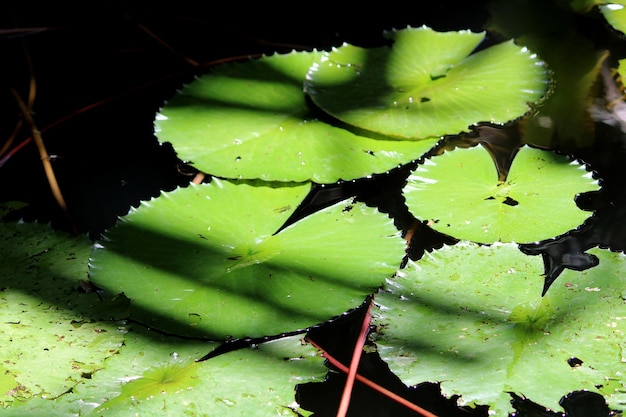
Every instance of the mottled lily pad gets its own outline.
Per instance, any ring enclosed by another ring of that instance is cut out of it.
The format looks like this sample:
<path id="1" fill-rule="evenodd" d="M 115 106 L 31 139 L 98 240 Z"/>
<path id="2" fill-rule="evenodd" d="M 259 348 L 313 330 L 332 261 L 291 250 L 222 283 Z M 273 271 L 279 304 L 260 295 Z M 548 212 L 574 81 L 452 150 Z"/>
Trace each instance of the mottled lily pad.
<path id="1" fill-rule="evenodd" d="M 123 323 L 106 319 L 120 314 L 116 303 L 101 303 L 95 293 L 86 293 L 81 284 L 87 280 L 87 262 L 92 249 L 92 242 L 84 236 L 76 237 L 52 230 L 48 225 L 21 222 L 17 223 L 0 223 L 1 242 L 0 275 L 0 347 L 2 353 L 2 363 L 0 369 L 0 408 L 18 405 L 32 398 L 55 398 L 65 393 L 103 367 L 105 360 L 114 355 L 122 345 L 126 329 Z"/>

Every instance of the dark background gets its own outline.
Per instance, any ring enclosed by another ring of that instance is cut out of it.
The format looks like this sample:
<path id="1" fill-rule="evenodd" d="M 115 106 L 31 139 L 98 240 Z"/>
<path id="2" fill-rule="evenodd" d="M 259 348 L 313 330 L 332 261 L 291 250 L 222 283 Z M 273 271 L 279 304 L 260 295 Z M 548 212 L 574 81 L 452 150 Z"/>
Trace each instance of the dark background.
<path id="1" fill-rule="evenodd" d="M 367 46 L 381 44 L 383 30 L 426 24 L 436 29 L 481 29 L 488 14 L 480 2 L 439 1 L 432 5 L 408 5 L 398 2 L 366 6 L 356 3 L 338 12 L 319 5 L 291 7 L 239 3 L 217 7 L 209 3 L 177 1 L 164 5 L 133 2 L 84 2 L 80 6 L 49 3 L 40 6 L 18 1 L 0 7 L 0 108 L 4 108 L 0 122 L 1 144 L 10 136 L 21 116 L 10 89 L 15 90 L 27 103 L 31 81 L 35 82 L 35 98 L 32 110 L 34 120 L 43 137 L 72 219 L 80 232 L 88 232 L 95 236 L 115 223 L 116 216 L 125 214 L 130 206 L 191 180 L 189 172 L 182 173 L 170 145 L 161 146 L 154 136 L 152 123 L 155 113 L 178 88 L 220 60 L 299 49 L 328 49 L 346 42 Z M 20 200 L 31 205 L 19 215 L 51 222 L 58 227 L 67 228 L 66 220 L 53 200 L 35 146 L 31 143 L 9 156 L 0 170 L 0 201 Z M 29 126 L 23 126 L 15 138 L 14 147 L 31 136 Z"/>

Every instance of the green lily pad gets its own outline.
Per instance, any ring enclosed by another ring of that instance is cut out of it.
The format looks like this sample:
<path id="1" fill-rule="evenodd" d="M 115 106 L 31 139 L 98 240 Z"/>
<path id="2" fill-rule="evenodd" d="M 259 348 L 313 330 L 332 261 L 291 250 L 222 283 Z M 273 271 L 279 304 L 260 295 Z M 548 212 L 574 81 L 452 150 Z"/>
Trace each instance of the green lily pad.
<path id="1" fill-rule="evenodd" d="M 104 241 L 94 250 L 90 274 L 92 281 L 112 294 L 124 293 L 131 300 L 130 317 L 156 328 L 176 334 L 217 339 L 232 337 L 257 337 L 310 327 L 357 306 L 395 271 L 404 253 L 404 243 L 390 218 L 363 204 L 344 201 L 315 213 L 276 233 L 309 191 L 311 184 L 278 185 L 214 180 L 211 184 L 179 189 L 144 204 L 108 232 Z"/>
<path id="2" fill-rule="evenodd" d="M 193 361 L 218 344 L 164 335 L 133 325 L 126 335 L 125 343 L 118 353 L 106 362 L 106 366 L 90 379 L 81 381 L 73 390 L 53 400 L 33 399 L 21 406 L 0 411 L 0 416 L 23 417 L 44 414 L 51 417 L 95 415 L 100 417 L 137 415 L 162 416 L 204 415 L 208 410 L 214 415 L 241 416 L 293 416 L 295 411 L 301 411 L 295 401 L 295 384 L 322 381 L 327 371 L 315 348 L 301 342 L 300 337 L 295 336 L 228 353 L 200 363 Z"/>
<path id="3" fill-rule="evenodd" d="M 314 103 L 333 116 L 354 126 L 402 139 L 420 139 L 464 132 L 471 126 L 479 122 L 504 123 L 521 116 L 529 110 L 529 104 L 542 98 L 547 86 L 546 67 L 532 52 L 508 41 L 471 54 L 484 38 L 484 33 L 461 32 L 436 32 L 426 26 L 387 32 L 387 36 L 394 41 L 394 46 L 368 49 L 346 44 L 327 53 L 310 71 L 304 87 Z"/>
<path id="4" fill-rule="evenodd" d="M 135 366 L 132 375 L 139 375 L 138 379 L 133 379 L 122 385 L 120 394 L 101 405 L 98 409 L 103 416 L 128 415 L 181 415 L 193 409 L 198 414 L 209 410 L 216 415 L 241 416 L 293 415 L 298 408 L 294 398 L 295 385 L 301 381 L 321 381 L 325 375 L 323 363 L 312 346 L 302 344 L 300 338 L 296 336 L 225 354 L 201 363 L 192 361 L 207 350 L 206 343 L 183 343 L 179 340 L 163 340 L 156 352 L 144 337 L 130 343 L 131 350 L 151 351 L 150 356 L 157 358 L 160 353 L 161 360 L 151 361 L 142 357 Z M 123 355 L 120 355 L 113 371 L 99 376 L 110 379 L 119 374 L 129 374 L 124 368 Z M 176 353 L 174 358 L 163 359 L 163 354 L 167 351 Z"/>
<path id="5" fill-rule="evenodd" d="M 106 309 L 110 308 L 105 317 L 115 314 L 110 304 L 100 302 L 95 293 L 89 294 L 82 292 L 80 282 L 87 280 L 87 263 L 93 244 L 85 236 L 74 237 L 52 230 L 47 224 L 21 223 L 0 223 L 1 246 L 0 271 L 0 344 L 3 362 L 0 366 L 0 408 L 19 405 L 32 398 L 55 398 L 65 393 L 103 367 L 105 360 L 115 354 L 123 344 L 125 329 L 123 325 L 110 320 L 96 321 Z"/>
<path id="6" fill-rule="evenodd" d="M 625 399 L 623 374 L 624 336 L 626 329 L 626 307 L 623 300 L 626 267 L 623 255 L 595 249 L 591 251 L 600 258 L 600 266 L 581 272 L 565 271 L 556 287 L 552 288 L 545 297 L 541 298 L 543 265 L 540 257 L 530 257 L 521 253 L 514 244 L 500 244 L 485 246 L 463 242 L 428 255 L 400 272 L 376 298 L 377 309 L 373 311 L 375 324 L 383 327 L 377 343 L 380 354 L 394 372 L 408 385 L 426 381 L 440 381 L 444 395 L 461 395 L 464 404 L 489 404 L 495 415 L 504 416 L 511 412 L 509 392 L 514 392 L 552 409 L 558 409 L 558 399 L 572 391 L 584 389 L 602 393 L 612 407 L 619 408 Z"/>
<path id="7" fill-rule="evenodd" d="M 481 145 L 467 149 L 457 149 L 429 159 L 411 174 L 404 189 L 407 205 L 416 217 L 429 221 L 434 229 L 457 238 L 481 243 L 506 242 L 532 242 L 555 237 L 579 226 L 589 217 L 589 213 L 578 209 L 574 198 L 580 193 L 598 189 L 598 184 L 584 166 L 572 161 L 567 157 L 551 152 L 525 146 L 520 149 L 514 159 L 506 181 L 499 181 L 497 171 L 491 155 Z"/>
<path id="8" fill-rule="evenodd" d="M 179 157 L 204 172 L 221 177 L 235 179 L 262 179 L 268 181 L 314 181 L 320 183 L 333 183 L 341 179 L 348 180 L 386 172 L 400 165 L 419 158 L 436 143 L 437 138 L 421 143 L 407 143 L 386 138 L 374 139 L 359 135 L 319 120 L 312 111 L 303 92 L 303 83 L 309 67 L 323 55 L 319 51 L 272 55 L 247 61 L 221 65 L 189 84 L 177 95 L 170 100 L 156 117 L 155 128 L 159 140 L 172 143 Z"/>

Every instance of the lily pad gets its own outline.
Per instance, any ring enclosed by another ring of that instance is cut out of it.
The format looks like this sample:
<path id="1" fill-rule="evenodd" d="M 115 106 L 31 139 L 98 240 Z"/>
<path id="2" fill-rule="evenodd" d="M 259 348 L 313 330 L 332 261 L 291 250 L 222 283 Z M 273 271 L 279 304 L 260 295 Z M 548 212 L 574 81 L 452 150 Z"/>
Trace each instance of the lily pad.
<path id="1" fill-rule="evenodd" d="M 131 299 L 130 317 L 158 329 L 180 335 L 219 339 L 231 337 L 257 337 L 310 327 L 360 305 L 365 297 L 381 285 L 397 268 L 404 253 L 404 243 L 390 218 L 376 210 L 359 203 L 343 201 L 313 214 L 279 231 L 310 189 L 311 184 L 276 185 L 261 182 L 253 183 L 214 180 L 211 184 L 181 188 L 144 204 L 121 220 L 94 251 L 90 275 L 94 283 L 112 295 L 123 293 Z"/>
<path id="2" fill-rule="evenodd" d="M 309 67 L 323 56 L 320 51 L 298 52 L 287 53 L 221 65 L 189 84 L 167 103 L 156 118 L 155 127 L 159 140 L 171 143 L 182 160 L 188 161 L 201 171 L 221 177 L 235 179 L 261 179 L 269 181 L 314 181 L 320 183 L 333 183 L 341 179 L 349 180 L 387 171 L 418 158 L 436 144 L 437 138 L 420 143 L 407 143 L 387 138 L 369 138 L 319 120 L 312 110 L 303 91 L 303 83 Z"/>
<path id="3" fill-rule="evenodd" d="M 410 176 L 404 189 L 407 205 L 415 216 L 429 221 L 434 229 L 457 238 L 481 243 L 506 242 L 532 242 L 555 237 L 579 226 L 589 217 L 589 213 L 581 210 L 576 205 L 575 198 L 579 193 L 597 190 L 598 184 L 584 166 L 562 155 L 526 146 L 520 148 L 513 161 L 511 168 L 505 181 L 499 181 L 496 167 L 490 154 L 480 145 L 467 149 L 459 148 L 431 158 L 417 168 Z"/>
<path id="4" fill-rule="evenodd" d="M 346 44 L 329 52 L 313 66 L 307 77 L 305 88 L 315 104 L 338 119 L 364 129 L 403 139 L 420 139 L 464 132 L 471 126 L 479 122 L 504 123 L 522 116 L 529 110 L 529 104 L 538 101 L 546 91 L 547 83 L 546 67 L 532 52 L 509 41 L 472 53 L 484 38 L 485 34 L 466 31 L 454 32 L 437 32 L 427 27 L 390 31 L 385 34 L 394 42 L 393 46 L 368 49 Z"/>
<path id="5" fill-rule="evenodd" d="M 299 409 L 294 393 L 295 384 L 322 381 L 327 370 L 314 347 L 302 343 L 299 337 L 295 336 L 228 353 L 200 363 L 193 361 L 212 347 L 213 343 L 164 335 L 133 325 L 127 334 L 125 343 L 118 353 L 107 361 L 106 367 L 93 375 L 92 379 L 82 381 L 70 392 L 54 400 L 33 399 L 22 406 L 0 411 L 0 415 L 15 417 L 42 415 L 57 417 L 92 415 L 101 417 L 138 415 L 161 416 L 205 415 L 208 411 L 216 415 L 241 416 L 293 416 Z"/>
<path id="6" fill-rule="evenodd" d="M 510 412 L 510 391 L 553 409 L 558 409 L 558 399 L 572 391 L 584 389 L 604 394 L 612 407 L 619 408 L 624 400 L 623 362 L 625 342 L 626 310 L 623 300 L 626 267 L 623 255 L 597 249 L 592 250 L 600 259 L 600 266 L 581 272 L 565 271 L 560 285 L 555 286 L 542 299 L 543 271 L 542 259 L 523 255 L 514 244 L 500 244 L 485 246 L 462 242 L 454 246 L 447 246 L 409 265 L 376 296 L 377 309 L 373 311 L 375 324 L 383 327 L 377 343 L 380 354 L 394 372 L 408 385 L 426 381 L 440 381 L 444 395 L 461 395 L 463 404 L 490 404 L 495 415 L 504 416 Z"/>
<path id="7" fill-rule="evenodd" d="M 2 353 L 2 364 L 0 368 L 0 408 L 20 405 L 32 398 L 55 398 L 65 393 L 103 367 L 106 359 L 114 355 L 123 344 L 125 329 L 124 325 L 111 320 L 95 320 L 102 317 L 103 310 L 110 308 L 105 317 L 115 314 L 112 304 L 100 302 L 95 293 L 88 294 L 81 290 L 81 282 L 87 280 L 87 262 L 92 249 L 92 242 L 84 236 L 74 237 L 55 231 L 48 225 L 21 222 L 17 223 L 0 223 L 1 246 L 0 276 L 0 346 Z"/>

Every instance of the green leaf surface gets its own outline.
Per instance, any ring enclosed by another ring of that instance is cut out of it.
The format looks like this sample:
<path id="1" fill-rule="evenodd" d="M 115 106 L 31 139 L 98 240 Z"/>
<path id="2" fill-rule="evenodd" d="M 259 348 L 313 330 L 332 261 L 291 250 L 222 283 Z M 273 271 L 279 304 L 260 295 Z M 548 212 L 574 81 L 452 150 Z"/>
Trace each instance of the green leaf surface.
<path id="1" fill-rule="evenodd" d="M 566 270 L 544 298 L 541 297 L 543 264 L 540 257 L 530 257 L 521 253 L 514 244 L 500 244 L 485 246 L 463 242 L 428 255 L 416 263 L 411 263 L 376 296 L 377 309 L 373 311 L 375 324 L 382 327 L 377 343 L 380 354 L 394 372 L 408 385 L 426 381 L 440 381 L 444 395 L 461 395 L 463 403 L 490 404 L 495 415 L 504 416 L 511 412 L 509 390 L 550 408 L 558 409 L 558 399 L 572 391 L 585 389 L 602 393 L 612 407 L 619 408 L 625 399 L 623 378 L 624 334 L 626 327 L 626 308 L 623 299 L 626 272 L 623 255 L 595 249 L 591 251 L 600 258 L 600 266 L 581 272 Z M 569 358 L 577 358 L 583 363 L 579 366 L 569 366 Z"/>
<path id="2" fill-rule="evenodd" d="M 346 44 L 327 53 L 309 72 L 305 86 L 314 103 L 333 116 L 347 123 L 368 130 L 403 139 L 420 139 L 464 132 L 471 126 L 479 122 L 504 123 L 521 116 L 529 110 L 529 104 L 541 99 L 547 87 L 546 70 L 542 63 L 533 53 L 508 41 L 471 54 L 483 39 L 485 34 L 466 31 L 454 32 L 436 32 L 426 26 L 387 32 L 388 37 L 394 41 L 393 46 L 368 49 Z"/>
<path id="3" fill-rule="evenodd" d="M 243 416 L 294 415 L 292 409 L 299 409 L 294 400 L 295 385 L 302 382 L 321 381 L 325 374 L 325 369 L 314 348 L 309 345 L 303 346 L 299 337 L 291 337 L 226 354 L 195 364 L 194 359 L 206 352 L 207 343 L 182 344 L 180 340 L 162 341 L 158 349 L 154 349 L 141 338 L 131 342 L 131 349 L 142 351 L 151 351 L 150 356 L 160 355 L 161 360 L 151 361 L 144 357 L 139 359 L 133 372 L 143 371 L 138 379 L 133 379 L 121 386 L 120 395 L 111 399 L 100 406 L 102 416 L 131 415 L 138 413 L 142 415 L 181 415 L 191 411 L 200 416 L 209 411 L 213 415 Z M 114 366 L 116 373 L 126 373 L 120 356 L 120 362 Z M 162 360 L 166 352 L 176 352 L 176 358 Z M 112 372 L 101 376 L 109 379 L 114 376 Z"/>
<path id="4" fill-rule="evenodd" d="M 85 237 L 73 237 L 54 231 L 47 225 L 20 222 L 16 223 L 0 223 L 1 243 L 0 276 L 0 350 L 3 359 L 0 368 L 0 408 L 19 404 L 31 398 L 54 398 L 63 394 L 104 366 L 105 360 L 116 353 L 123 343 L 125 329 L 123 324 L 106 319 L 115 314 L 113 305 L 100 302 L 95 293 L 88 294 L 81 290 L 81 281 L 87 280 L 87 263 L 93 244 Z"/>
<path id="5" fill-rule="evenodd" d="M 514 159 L 506 181 L 500 182 L 492 157 L 481 145 L 467 149 L 459 148 L 431 158 L 417 168 L 410 176 L 404 190 L 407 205 L 416 217 L 429 221 L 434 229 L 457 238 L 481 243 L 506 242 L 533 242 L 557 236 L 577 227 L 589 217 L 589 213 L 578 209 L 574 198 L 580 193 L 598 189 L 598 184 L 582 165 L 556 153 L 525 146 L 520 149 Z"/>
<path id="6" fill-rule="evenodd" d="M 44 411 L 47 417 L 89 416 L 100 417 L 127 416 L 197 416 L 212 415 L 235 416 L 293 416 L 298 407 L 294 400 L 295 384 L 322 381 L 327 370 L 315 349 L 309 345 L 303 345 L 299 337 L 291 337 L 228 353 L 200 363 L 193 361 L 216 347 L 216 343 L 166 336 L 134 325 L 126 335 L 125 344 L 116 355 L 108 360 L 105 368 L 95 373 L 91 379 L 82 381 L 69 392 L 55 400 L 34 399 L 20 407 L 0 411 L 0 416 L 21 417 L 39 415 Z"/>
<path id="7" fill-rule="evenodd" d="M 236 179 L 261 179 L 269 181 L 314 181 L 320 183 L 333 183 L 341 179 L 348 180 L 384 172 L 420 157 L 436 143 L 437 138 L 421 143 L 409 143 L 388 139 L 374 139 L 358 135 L 318 120 L 312 112 L 303 92 L 303 82 L 309 67 L 323 55 L 320 51 L 272 55 L 247 61 L 221 65 L 187 85 L 181 92 L 170 100 L 156 117 L 155 127 L 159 141 L 172 143 L 179 157 L 204 172 L 221 177 Z"/>
<path id="8" fill-rule="evenodd" d="M 123 315 L 124 303 L 101 301 L 83 281 L 87 278 L 87 262 L 93 249 L 93 243 L 84 237 L 75 237 L 54 231 L 46 224 L 20 223 L 0 223 L 3 246 L 0 262 L 0 350 L 3 354 L 0 369 L 0 416 L 14 417 L 37 416 L 53 417 L 150 415 L 157 416 L 212 414 L 234 416 L 293 415 L 298 406 L 294 401 L 295 384 L 322 380 L 327 371 L 315 348 L 305 344 L 296 336 L 225 354 L 201 363 L 194 361 L 216 347 L 217 343 L 165 335 L 142 327 L 108 319 Z"/>
<path id="9" fill-rule="evenodd" d="M 331 318 L 361 304 L 365 296 L 380 286 L 397 268 L 404 253 L 404 243 L 390 218 L 360 203 L 343 201 L 313 214 L 276 233 L 309 191 L 311 184 L 279 185 L 214 180 L 211 184 L 179 189 L 144 204 L 107 233 L 106 238 L 94 252 L 90 275 L 95 284 L 114 294 L 122 292 L 131 299 L 130 316 L 150 326 L 176 334 L 219 339 L 230 337 L 257 337 L 306 328 Z"/>

